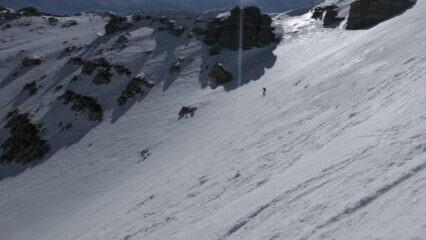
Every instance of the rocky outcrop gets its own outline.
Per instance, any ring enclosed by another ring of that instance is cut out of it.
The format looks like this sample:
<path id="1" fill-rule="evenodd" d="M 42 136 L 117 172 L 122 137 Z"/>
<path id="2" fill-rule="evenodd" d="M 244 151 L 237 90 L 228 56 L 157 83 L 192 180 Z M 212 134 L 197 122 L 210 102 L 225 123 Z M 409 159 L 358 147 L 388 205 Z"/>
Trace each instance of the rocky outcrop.
<path id="1" fill-rule="evenodd" d="M 184 33 L 185 32 L 185 28 L 182 26 L 177 26 L 175 21 L 169 19 L 165 17 L 160 17 L 162 18 L 158 19 L 159 23 L 163 25 L 157 29 L 160 31 L 167 31 L 171 34 L 177 37 L 178 37 Z"/>
<path id="2" fill-rule="evenodd" d="M 228 82 L 233 80 L 233 74 L 227 71 L 223 68 L 222 64 L 218 63 L 214 64 L 216 65 L 213 65 L 209 74 L 209 76 L 213 78 L 214 79 L 216 83 L 220 84 Z"/>
<path id="3" fill-rule="evenodd" d="M 39 65 L 41 64 L 41 60 L 38 58 L 33 58 L 25 57 L 22 62 L 22 65 L 25 67 L 29 67 L 35 65 Z"/>
<path id="4" fill-rule="evenodd" d="M 94 98 L 77 94 L 73 91 L 71 90 L 67 90 L 63 95 L 58 97 L 59 100 L 63 100 L 65 105 L 71 102 L 72 102 L 71 110 L 77 112 L 83 112 L 87 110 L 89 116 L 89 120 L 101 122 L 103 119 L 103 112 L 102 108 L 97 102 Z"/>
<path id="5" fill-rule="evenodd" d="M 212 45 L 216 44 L 223 48 L 235 50 L 239 49 L 240 35 L 240 17 L 243 16 L 243 26 L 242 47 L 245 49 L 256 47 L 264 47 L 276 41 L 277 39 L 273 31 L 275 29 L 271 26 L 272 20 L 270 16 L 265 14 L 262 14 L 259 8 L 255 7 L 247 7 L 242 10 L 237 7 L 231 11 L 231 15 L 227 19 L 215 18 L 209 23 L 204 42 L 207 44 Z"/>
<path id="6" fill-rule="evenodd" d="M 351 4 L 346 29 L 351 30 L 356 30 L 368 28 L 380 23 L 401 12 L 413 6 L 414 2 L 413 0 L 357 0 Z"/>
<path id="7" fill-rule="evenodd" d="M 133 98 L 136 94 L 141 94 L 141 96 L 144 92 L 142 88 L 144 85 L 146 88 L 150 88 L 154 87 L 154 84 L 149 82 L 144 78 L 138 77 L 132 79 L 130 83 L 127 85 L 126 89 L 122 91 L 121 95 L 118 99 L 117 102 L 119 106 L 122 106 L 126 104 L 129 98 Z"/>
<path id="8" fill-rule="evenodd" d="M 50 151 L 50 147 L 47 141 L 42 139 L 40 136 L 42 125 L 40 124 L 37 125 L 31 122 L 29 113 L 21 114 L 16 110 L 9 113 L 8 116 L 9 121 L 6 124 L 6 128 L 10 129 L 11 137 L 6 140 L 1 146 L 3 153 L 0 157 L 0 164 L 5 164 L 15 162 L 15 163 L 24 164 L 40 160 Z"/>
<path id="9" fill-rule="evenodd" d="M 112 14 L 108 23 L 105 27 L 105 34 L 107 35 L 111 35 L 121 31 L 127 30 L 133 27 L 134 25 L 128 22 L 126 17 L 124 17 Z"/>
<path id="10" fill-rule="evenodd" d="M 96 85 L 108 84 L 111 80 L 112 76 L 113 78 L 113 73 L 110 72 L 106 70 L 101 70 L 103 71 L 99 71 L 93 80 L 93 83 Z"/>
<path id="11" fill-rule="evenodd" d="M 329 6 L 324 6 L 318 7 L 313 9 L 312 14 L 312 18 L 323 21 L 323 26 L 326 27 L 331 27 L 336 26 L 341 23 L 344 19 L 345 18 L 339 18 L 338 16 L 339 12 L 338 11 L 338 7 L 335 5 L 327 5 Z"/>

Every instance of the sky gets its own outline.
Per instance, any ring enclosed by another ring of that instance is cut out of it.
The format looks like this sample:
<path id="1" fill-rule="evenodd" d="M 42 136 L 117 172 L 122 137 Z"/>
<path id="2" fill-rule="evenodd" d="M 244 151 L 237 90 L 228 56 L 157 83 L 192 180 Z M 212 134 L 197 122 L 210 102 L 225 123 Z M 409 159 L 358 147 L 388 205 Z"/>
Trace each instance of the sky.
<path id="1" fill-rule="evenodd" d="M 240 0 L 0 0 L 0 5 L 2 5 L 14 9 L 18 9 L 29 6 L 35 7 L 44 12 L 60 14 L 72 14 L 78 12 L 97 9 L 102 10 L 108 10 L 121 13 L 134 12 L 151 9 L 174 9 L 197 10 L 224 9 L 228 9 L 233 7 L 239 5 Z M 317 0 L 243 0 L 245 6 L 257 6 L 266 12 L 282 12 L 288 10 L 309 6 L 314 1 L 319 1 Z"/>

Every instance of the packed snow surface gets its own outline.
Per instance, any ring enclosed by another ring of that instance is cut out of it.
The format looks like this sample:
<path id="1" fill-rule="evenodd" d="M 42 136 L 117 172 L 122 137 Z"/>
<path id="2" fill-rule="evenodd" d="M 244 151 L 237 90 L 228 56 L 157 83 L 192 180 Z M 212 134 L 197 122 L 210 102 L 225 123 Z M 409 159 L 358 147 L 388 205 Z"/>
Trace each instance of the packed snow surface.
<path id="1" fill-rule="evenodd" d="M 3 166 L 0 188 L 0 237 L 6 240 L 197 240 L 242 239 L 246 240 L 347 239 L 419 240 L 426 239 L 426 34 L 425 22 L 426 1 L 419 0 L 413 8 L 398 16 L 367 30 L 346 32 L 342 26 L 334 29 L 325 29 L 308 14 L 300 16 L 276 15 L 274 23 L 279 31 L 283 31 L 283 40 L 276 46 L 244 51 L 242 85 L 210 86 L 206 66 L 221 62 L 235 73 L 237 55 L 225 49 L 220 56 L 208 57 L 208 47 L 198 38 L 188 38 L 186 33 L 179 37 L 155 30 L 158 25 L 143 22 L 128 31 L 129 44 L 119 51 L 98 51 L 112 46 L 119 35 L 103 36 L 107 18 L 92 14 L 59 19 L 62 23 L 74 18 L 79 24 L 69 28 L 48 25 L 42 18 L 22 18 L 0 33 L 0 90 L 1 142 L 9 135 L 4 127 L 6 113 L 17 107 L 23 112 L 33 113 L 35 122 L 44 123 L 47 129 L 43 136 L 52 143 L 52 152 L 45 161 L 22 172 L 18 166 Z M 91 85 L 89 77 L 70 83 L 71 78 L 80 71 L 79 67 L 67 64 L 69 56 L 61 56 L 63 49 L 71 45 L 84 47 L 74 55 L 89 59 L 102 56 L 113 62 L 125 65 L 136 76 L 143 76 L 157 84 L 151 91 L 120 108 L 115 101 L 130 79 L 116 76 L 109 85 Z M 77 115 L 55 98 L 68 89 L 97 98 L 105 111 L 104 121 L 98 124 L 87 120 L 85 115 Z M 217 16 L 220 12 L 159 11 L 150 14 L 171 17 L 190 30 L 194 20 Z M 25 56 L 42 58 L 42 65 L 22 70 L 19 65 Z M 30 97 L 22 91 L 22 86 L 34 79 L 41 86 L 36 95 Z M 194 106 L 198 109 L 193 118 L 177 119 L 181 106 Z M 184 59 L 181 71 L 172 75 L 168 71 L 178 58 Z M 58 121 L 73 122 L 71 131 L 58 132 Z M 147 148 L 150 154 L 143 162 L 140 153 Z M 262 86 L 267 89 L 267 96 L 262 97 Z M 28 27 L 19 22 L 32 21 Z M 55 91 L 59 83 L 65 88 Z"/>

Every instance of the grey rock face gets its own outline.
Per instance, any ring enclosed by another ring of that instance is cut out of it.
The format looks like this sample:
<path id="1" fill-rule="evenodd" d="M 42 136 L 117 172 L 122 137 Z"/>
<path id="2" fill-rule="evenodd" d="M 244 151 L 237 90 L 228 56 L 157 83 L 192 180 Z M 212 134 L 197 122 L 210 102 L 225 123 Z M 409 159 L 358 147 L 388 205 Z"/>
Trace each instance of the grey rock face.
<path id="1" fill-rule="evenodd" d="M 243 27 L 242 46 L 245 50 L 254 47 L 264 47 L 276 41 L 277 39 L 273 31 L 275 29 L 271 26 L 272 20 L 270 16 L 265 14 L 262 14 L 259 8 L 255 7 L 247 7 L 242 10 L 237 7 L 231 11 L 231 15 L 226 19 L 215 18 L 209 23 L 204 42 L 210 45 L 218 44 L 221 47 L 235 50 L 239 49 L 241 16 L 243 16 Z"/>
<path id="2" fill-rule="evenodd" d="M 414 2 L 410 0 L 359 0 L 352 3 L 349 14 L 348 21 L 346 29 L 350 30 L 354 30 L 363 29 L 370 27 L 382 22 L 391 17 L 413 6 Z"/>
<path id="3" fill-rule="evenodd" d="M 128 22 L 126 17 L 123 17 L 112 14 L 110 17 L 110 21 L 108 23 L 105 27 L 105 34 L 107 35 L 111 35 L 116 33 L 122 31 L 132 28 L 134 25 Z"/>
<path id="4" fill-rule="evenodd" d="M 209 76 L 213 78 L 215 81 L 215 82 L 220 84 L 228 82 L 233 80 L 233 74 L 227 71 L 223 68 L 222 64 L 218 63 L 215 63 L 217 64 L 213 65 L 209 74 Z"/>

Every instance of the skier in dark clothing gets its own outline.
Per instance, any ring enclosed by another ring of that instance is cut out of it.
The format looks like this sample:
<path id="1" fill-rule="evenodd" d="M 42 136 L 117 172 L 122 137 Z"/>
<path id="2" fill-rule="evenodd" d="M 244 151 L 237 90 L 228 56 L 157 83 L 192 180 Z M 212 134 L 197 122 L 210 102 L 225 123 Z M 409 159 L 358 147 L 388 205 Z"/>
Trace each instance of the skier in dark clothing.
<path id="1" fill-rule="evenodd" d="M 267 88 L 263 87 L 263 96 L 266 96 L 266 89 Z"/>

